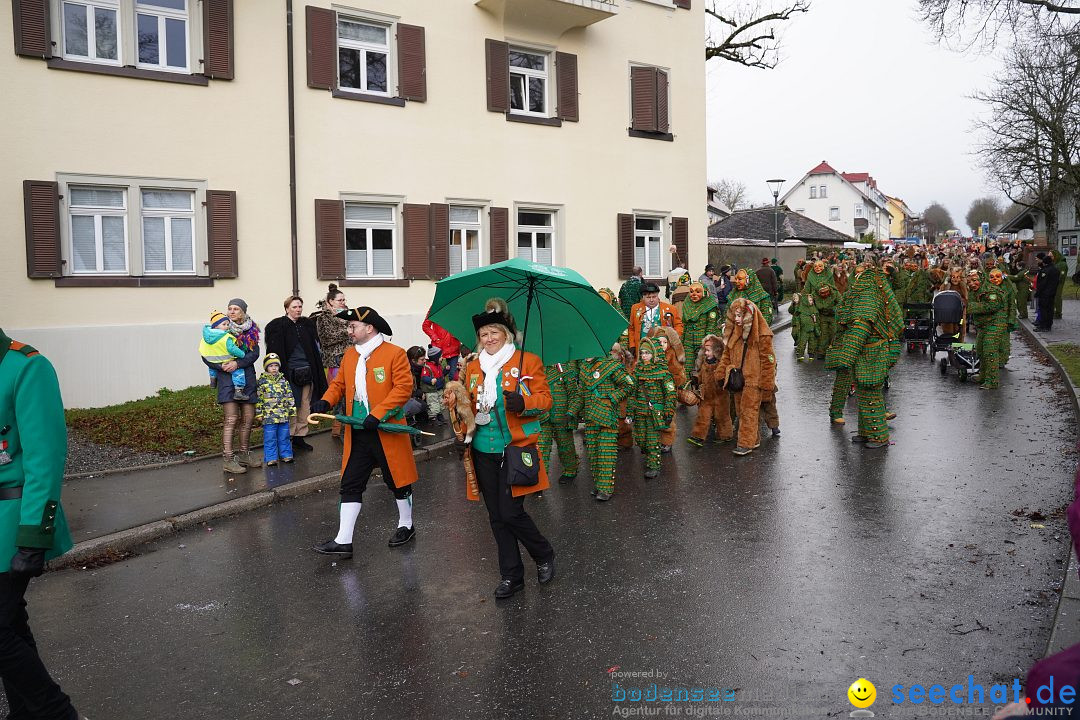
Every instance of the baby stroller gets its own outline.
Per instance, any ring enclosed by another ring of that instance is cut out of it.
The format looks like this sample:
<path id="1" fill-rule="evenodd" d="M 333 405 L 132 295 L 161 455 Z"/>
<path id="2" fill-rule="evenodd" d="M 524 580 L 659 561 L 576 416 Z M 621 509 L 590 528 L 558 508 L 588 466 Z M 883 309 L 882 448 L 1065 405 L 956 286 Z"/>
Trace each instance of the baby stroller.
<path id="1" fill-rule="evenodd" d="M 910 303 L 904 305 L 905 321 L 902 339 L 906 344 L 908 353 L 914 352 L 920 348 L 925 353 L 930 345 L 933 338 L 935 325 L 933 305 L 929 303 Z"/>
<path id="2" fill-rule="evenodd" d="M 965 381 L 969 376 L 979 372 L 979 362 L 973 344 L 963 342 L 965 309 L 963 299 L 957 291 L 948 290 L 938 293 L 933 300 L 933 317 L 937 324 L 932 336 L 930 347 L 932 361 L 938 351 L 946 352 L 948 356 L 939 360 L 939 368 L 942 375 L 947 375 L 950 365 L 955 368 L 961 381 Z"/>

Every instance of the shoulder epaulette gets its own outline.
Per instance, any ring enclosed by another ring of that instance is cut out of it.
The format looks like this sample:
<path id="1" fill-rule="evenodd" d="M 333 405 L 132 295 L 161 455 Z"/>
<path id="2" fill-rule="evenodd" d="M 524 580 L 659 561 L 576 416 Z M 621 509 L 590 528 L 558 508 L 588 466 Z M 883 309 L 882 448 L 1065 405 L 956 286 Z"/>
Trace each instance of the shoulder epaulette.
<path id="1" fill-rule="evenodd" d="M 10 349 L 21 353 L 28 357 L 40 354 L 35 348 L 27 344 L 12 340 L 10 345 Z"/>

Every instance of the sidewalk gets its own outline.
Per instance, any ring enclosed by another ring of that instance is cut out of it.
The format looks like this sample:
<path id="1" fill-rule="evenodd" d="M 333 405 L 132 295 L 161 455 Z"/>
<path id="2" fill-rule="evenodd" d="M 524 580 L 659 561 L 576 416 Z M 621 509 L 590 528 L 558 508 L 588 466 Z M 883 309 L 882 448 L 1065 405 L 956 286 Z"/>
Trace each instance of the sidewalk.
<path id="1" fill-rule="evenodd" d="M 1080 408 L 1080 389 L 1073 385 L 1067 374 L 1048 349 L 1048 345 L 1059 343 L 1075 343 L 1080 345 L 1080 300 L 1065 298 L 1063 305 L 1063 318 L 1054 320 L 1052 331 L 1048 333 L 1037 331 L 1033 327 L 1034 309 L 1029 308 L 1029 318 L 1020 320 L 1021 331 L 1034 341 L 1046 357 L 1057 369 L 1072 397 L 1074 407 Z M 1053 654 L 1080 642 L 1080 566 L 1074 549 L 1071 551 L 1058 608 L 1047 649 L 1046 655 Z"/>

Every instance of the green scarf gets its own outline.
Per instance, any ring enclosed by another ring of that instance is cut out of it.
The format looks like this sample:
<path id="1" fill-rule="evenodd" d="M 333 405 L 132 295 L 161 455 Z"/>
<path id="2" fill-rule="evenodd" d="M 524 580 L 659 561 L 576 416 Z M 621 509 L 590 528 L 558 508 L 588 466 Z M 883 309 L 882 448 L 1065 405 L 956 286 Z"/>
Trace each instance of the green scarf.
<path id="1" fill-rule="evenodd" d="M 712 294 L 707 294 L 699 301 L 695 302 L 689 299 L 684 301 L 681 310 L 681 315 L 684 323 L 693 323 L 705 316 L 710 312 L 718 309 L 716 298 Z"/>
<path id="2" fill-rule="evenodd" d="M 661 380 L 670 375 L 664 350 L 656 338 L 645 338 L 639 349 L 639 359 L 641 350 L 648 350 L 652 352 L 653 358 L 651 362 L 645 364 L 639 360 L 635 369 L 634 375 L 637 380 Z"/>

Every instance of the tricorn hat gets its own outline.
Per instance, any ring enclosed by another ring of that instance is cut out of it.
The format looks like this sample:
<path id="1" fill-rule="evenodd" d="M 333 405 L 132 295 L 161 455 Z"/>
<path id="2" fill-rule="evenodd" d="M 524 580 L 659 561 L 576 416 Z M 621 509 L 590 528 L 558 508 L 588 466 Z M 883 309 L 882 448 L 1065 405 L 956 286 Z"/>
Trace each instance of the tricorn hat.
<path id="1" fill-rule="evenodd" d="M 372 325 L 378 332 L 389 336 L 393 334 L 390 325 L 373 308 L 365 306 L 361 306 L 354 309 L 348 309 L 338 312 L 335 316 L 340 319 L 347 321 L 357 321 Z"/>

